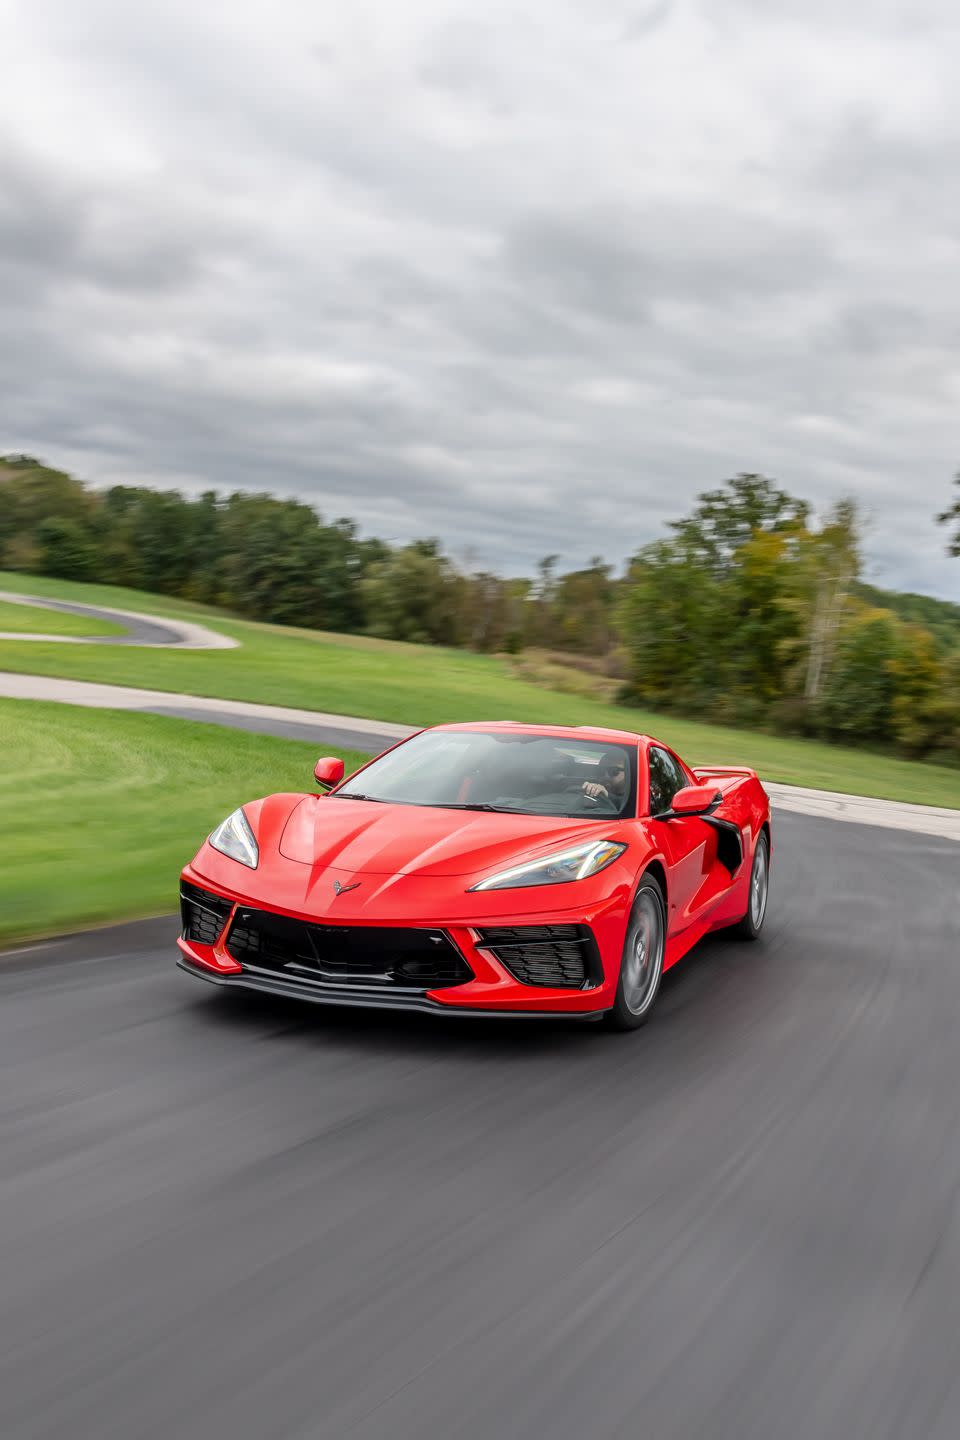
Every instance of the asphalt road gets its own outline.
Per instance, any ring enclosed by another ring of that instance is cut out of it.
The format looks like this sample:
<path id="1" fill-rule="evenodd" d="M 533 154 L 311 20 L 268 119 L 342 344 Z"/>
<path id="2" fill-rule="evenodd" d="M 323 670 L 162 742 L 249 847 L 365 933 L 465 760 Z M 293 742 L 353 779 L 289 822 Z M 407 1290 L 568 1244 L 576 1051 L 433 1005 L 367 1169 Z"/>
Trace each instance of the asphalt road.
<path id="1" fill-rule="evenodd" d="M 105 620 L 123 627 L 125 634 L 107 635 L 93 637 L 97 644 L 166 646 L 175 645 L 180 641 L 180 631 L 162 621 L 132 616 L 127 612 L 119 611 L 77 603 L 28 596 L 31 606 L 71 614 Z"/>
<path id="2" fill-rule="evenodd" d="M 5 638 L 27 642 L 37 638 L 59 643 L 202 649 L 236 648 L 237 642 L 194 622 L 172 619 L 160 619 L 129 611 L 0 590 L 0 600 L 26 605 L 33 610 L 47 610 L 104 620 L 123 627 L 123 633 L 111 635 L 80 636 L 36 635 L 20 632 L 4 632 Z"/>
<path id="3" fill-rule="evenodd" d="M 397 742 L 396 727 L 387 726 L 382 731 L 371 728 L 358 730 L 351 727 L 350 717 L 342 717 L 342 723 L 301 722 L 281 719 L 271 715 L 234 714 L 225 709 L 203 710 L 190 703 L 191 697 L 185 696 L 179 705 L 151 705 L 149 713 L 164 715 L 174 718 L 211 723 L 227 727 L 309 742 L 335 750 L 348 749 L 364 754 L 378 754 Z"/>
<path id="4" fill-rule="evenodd" d="M 382 751 L 413 732 L 409 726 L 361 717 L 92 682 L 0 670 L 0 696 L 13 699 L 49 701 L 91 708 L 119 709 L 185 719 L 306 741 L 317 746 L 317 751 L 347 749 L 373 754 Z M 776 813 L 791 812 L 848 823 L 869 825 L 960 841 L 960 810 L 901 802 L 782 784 L 761 776 Z M 714 755 L 712 760 L 723 764 L 723 757 Z"/>
<path id="5" fill-rule="evenodd" d="M 960 1044 L 959 862 L 955 843 L 791 815 L 780 816 L 766 942 L 754 947 L 718 938 L 668 976 L 654 1021 L 639 1034 L 612 1037 L 597 1026 L 461 1022 L 316 1009 L 221 994 L 175 970 L 172 922 L 151 922 L 9 956 L 0 965 L 0 1434 L 3 1440 L 344 1437 L 504 1437 L 912 1440 L 960 1435 Z"/>

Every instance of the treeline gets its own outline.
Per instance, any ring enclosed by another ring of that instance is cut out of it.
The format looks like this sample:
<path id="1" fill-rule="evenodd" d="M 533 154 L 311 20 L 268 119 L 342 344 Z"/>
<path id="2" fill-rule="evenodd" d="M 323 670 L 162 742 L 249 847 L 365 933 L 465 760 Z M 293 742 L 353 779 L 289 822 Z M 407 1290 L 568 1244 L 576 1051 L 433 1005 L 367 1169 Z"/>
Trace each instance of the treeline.
<path id="1" fill-rule="evenodd" d="M 193 499 L 176 492 L 121 485 L 97 491 L 27 455 L 0 457 L 0 567 L 68 579 L 122 585 L 221 607 L 253 620 L 325 630 L 367 633 L 383 638 L 465 647 L 487 652 L 518 651 L 534 644 L 606 654 L 612 643 L 613 582 L 611 568 L 597 559 L 585 570 L 556 576 L 556 557 L 545 557 L 536 579 L 507 579 L 483 570 L 469 572 L 449 559 L 435 538 L 398 546 L 360 537 L 352 519 L 325 522 L 309 504 L 258 493 L 205 494 Z"/>
<path id="2" fill-rule="evenodd" d="M 742 475 L 702 497 L 691 515 L 670 525 L 671 536 L 643 548 L 629 565 L 618 604 L 618 630 L 630 652 L 630 685 L 634 698 L 708 713 L 720 721 L 900 750 L 906 754 L 960 762 L 960 607 L 916 596 L 890 595 L 861 583 L 857 509 L 850 501 L 839 502 L 820 524 L 813 523 L 809 506 L 760 476 Z"/>
<path id="3" fill-rule="evenodd" d="M 254 620 L 498 652 L 538 648 L 589 656 L 623 679 L 623 698 L 732 723 L 859 743 L 960 763 L 960 607 L 918 596 L 888 594 L 862 584 L 856 507 L 845 501 L 816 523 L 809 506 L 760 475 L 742 475 L 701 496 L 691 514 L 669 526 L 669 536 L 640 548 L 621 577 L 599 557 L 583 569 L 559 573 L 556 555 L 543 558 L 534 577 L 513 579 L 455 564 L 434 538 L 399 546 L 360 536 L 353 520 L 324 521 L 310 505 L 263 494 L 200 495 L 125 486 L 96 490 L 25 455 L 0 459 L 0 565 L 7 569 L 134 587 L 221 607 Z"/>

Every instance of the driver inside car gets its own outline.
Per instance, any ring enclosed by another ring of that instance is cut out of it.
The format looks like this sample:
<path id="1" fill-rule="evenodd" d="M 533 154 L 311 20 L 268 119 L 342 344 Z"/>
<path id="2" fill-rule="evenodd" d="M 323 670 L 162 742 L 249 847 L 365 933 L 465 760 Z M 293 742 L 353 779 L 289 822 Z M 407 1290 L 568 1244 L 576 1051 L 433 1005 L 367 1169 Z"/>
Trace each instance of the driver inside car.
<path id="1" fill-rule="evenodd" d="M 584 781 L 582 787 L 584 796 L 594 799 L 606 799 L 619 808 L 625 800 L 628 786 L 626 756 L 622 751 L 611 750 L 604 753 L 598 767 L 599 781 Z"/>

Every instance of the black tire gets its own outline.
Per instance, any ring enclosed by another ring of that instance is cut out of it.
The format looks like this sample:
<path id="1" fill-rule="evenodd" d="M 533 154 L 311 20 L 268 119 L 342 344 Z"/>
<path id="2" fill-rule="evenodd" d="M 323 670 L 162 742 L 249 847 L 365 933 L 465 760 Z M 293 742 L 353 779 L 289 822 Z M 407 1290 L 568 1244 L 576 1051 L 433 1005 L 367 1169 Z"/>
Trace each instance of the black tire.
<path id="1" fill-rule="evenodd" d="M 614 1005 L 604 1018 L 608 1027 L 620 1031 L 634 1030 L 645 1024 L 654 1006 L 662 977 L 667 925 L 665 901 L 659 883 L 650 872 L 642 877 L 635 896 L 627 926 Z"/>
<path id="2" fill-rule="evenodd" d="M 743 918 L 731 928 L 731 933 L 742 939 L 755 941 L 760 937 L 766 913 L 769 888 L 770 861 L 769 842 L 766 831 L 761 831 L 754 850 L 748 893 L 748 908 Z"/>

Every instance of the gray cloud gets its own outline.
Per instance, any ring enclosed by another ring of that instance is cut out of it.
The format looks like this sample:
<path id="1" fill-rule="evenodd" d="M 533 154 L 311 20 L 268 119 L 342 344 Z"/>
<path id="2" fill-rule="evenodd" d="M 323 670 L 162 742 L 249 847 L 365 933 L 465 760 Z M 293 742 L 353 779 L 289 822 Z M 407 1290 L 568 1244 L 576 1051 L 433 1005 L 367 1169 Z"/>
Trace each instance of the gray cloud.
<path id="1" fill-rule="evenodd" d="M 953 80 L 960 24 L 947 0 L 836 6 L 775 0 L 538 0 L 478 11 L 456 0 L 372 1 L 324 10 L 293 0 L 127 7 L 118 0 L 52 0 L 42 8 L 15 2 L 0 39 L 16 58 L 0 91 L 0 448 L 36 451 L 100 484 L 122 478 L 190 488 L 253 486 L 299 495 L 395 540 L 432 533 L 479 564 L 517 571 L 555 550 L 572 566 L 599 552 L 619 562 L 726 475 L 757 468 L 823 507 L 851 492 L 866 509 L 869 573 L 880 583 L 960 596 L 960 573 L 931 518 L 945 503 L 958 457 L 960 193 L 956 183 L 960 103 Z"/>

